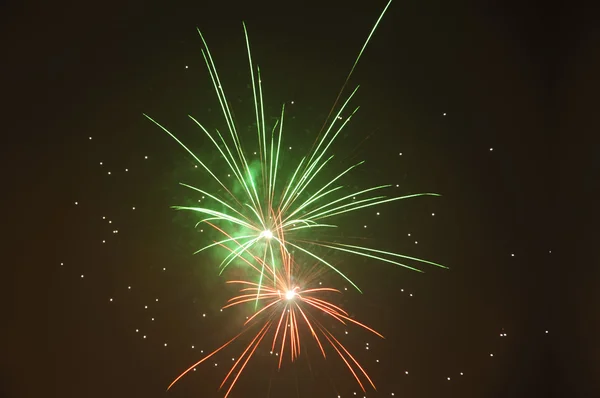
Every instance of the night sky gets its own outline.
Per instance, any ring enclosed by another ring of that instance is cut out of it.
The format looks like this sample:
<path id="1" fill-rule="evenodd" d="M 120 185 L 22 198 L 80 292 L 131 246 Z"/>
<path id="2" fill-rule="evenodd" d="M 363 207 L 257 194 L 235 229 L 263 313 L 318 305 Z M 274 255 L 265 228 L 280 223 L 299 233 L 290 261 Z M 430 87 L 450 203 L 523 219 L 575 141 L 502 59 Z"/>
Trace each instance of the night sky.
<path id="1" fill-rule="evenodd" d="M 217 387 L 244 345 L 236 345 L 202 365 L 167 392 L 166 387 L 183 370 L 239 332 L 239 311 L 219 311 L 230 294 L 210 255 L 192 255 L 207 239 L 193 227 L 197 218 L 168 207 L 197 200 L 197 195 L 177 184 L 183 181 L 199 187 L 211 182 L 179 145 L 144 117 L 144 112 L 161 122 L 208 162 L 218 161 L 210 142 L 186 115 L 191 114 L 209 128 L 222 128 L 223 120 L 201 53 L 202 44 L 195 27 L 204 32 L 238 123 L 244 128 L 254 121 L 242 21 L 248 25 L 254 61 L 261 66 L 267 116 L 278 117 L 282 102 L 287 104 L 284 157 L 297 160 L 309 150 L 384 2 L 311 1 L 305 2 L 176 2 L 28 3 L 5 6 L 2 21 L 4 86 L 3 161 L 6 234 L 4 300 L 0 397 L 223 397 Z M 351 104 L 362 106 L 333 149 L 337 170 L 365 159 L 348 184 L 360 189 L 377 184 L 393 184 L 398 195 L 433 191 L 443 195 L 390 203 L 338 219 L 346 236 L 361 236 L 378 247 L 443 263 L 449 270 L 423 265 L 421 274 L 383 263 L 334 253 L 334 259 L 364 290 L 363 296 L 330 273 L 323 280 L 343 290 L 343 307 L 387 337 L 384 341 L 352 327 L 335 331 L 370 374 L 379 390 L 362 392 L 340 360 L 333 355 L 323 362 L 307 339 L 308 352 L 278 373 L 266 347 L 243 374 L 230 397 L 473 397 L 596 396 L 600 363 L 598 304 L 597 205 L 594 195 L 599 162 L 593 142 L 598 131 L 599 34 L 590 11 L 525 7 L 516 2 L 424 2 L 394 1 L 350 80 L 349 89 L 362 85 Z"/>

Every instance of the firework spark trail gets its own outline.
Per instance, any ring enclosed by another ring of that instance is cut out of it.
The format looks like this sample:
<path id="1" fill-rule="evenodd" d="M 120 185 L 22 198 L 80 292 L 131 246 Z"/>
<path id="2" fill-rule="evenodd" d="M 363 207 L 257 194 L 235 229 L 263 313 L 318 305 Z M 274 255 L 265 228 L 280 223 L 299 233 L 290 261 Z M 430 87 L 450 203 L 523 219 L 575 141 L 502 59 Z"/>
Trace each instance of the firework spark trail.
<path id="1" fill-rule="evenodd" d="M 197 366 L 237 340 L 240 336 L 253 328 L 259 329 L 237 359 L 221 383 L 219 390 L 229 383 L 225 398 L 229 395 L 253 355 L 268 334 L 273 334 L 270 346 L 271 353 L 277 352 L 279 357 L 278 368 L 281 368 L 285 353 L 289 352 L 290 361 L 294 361 L 300 356 L 302 341 L 301 324 L 306 326 L 324 358 L 327 356 L 324 343 L 328 343 L 348 368 L 363 391 L 365 391 L 364 379 L 374 388 L 376 387 L 366 371 L 339 340 L 318 320 L 313 312 L 317 312 L 345 325 L 352 323 L 383 338 L 381 334 L 370 327 L 351 318 L 346 310 L 319 296 L 325 293 L 341 293 L 338 289 L 327 287 L 304 288 L 293 280 L 299 267 L 282 248 L 279 257 L 283 263 L 280 267 L 273 267 L 277 271 L 273 276 L 274 288 L 268 283 L 263 285 L 248 280 L 231 280 L 226 283 L 242 285 L 238 295 L 229 299 L 222 309 L 228 308 L 255 301 L 260 302 L 263 306 L 254 312 L 243 324 L 243 330 L 232 339 L 191 366 L 181 374 L 169 385 L 168 389 Z M 241 258 L 257 273 L 263 265 L 257 265 L 245 258 Z M 259 257 L 254 257 L 257 262 L 263 262 Z M 269 279 L 271 274 L 264 274 Z"/>
<path id="2" fill-rule="evenodd" d="M 372 29 L 357 57 L 341 88 L 335 100 L 333 105 L 328 114 L 319 132 L 319 136 L 325 127 L 340 98 L 352 75 L 362 55 L 379 24 L 393 0 L 389 0 Z"/>

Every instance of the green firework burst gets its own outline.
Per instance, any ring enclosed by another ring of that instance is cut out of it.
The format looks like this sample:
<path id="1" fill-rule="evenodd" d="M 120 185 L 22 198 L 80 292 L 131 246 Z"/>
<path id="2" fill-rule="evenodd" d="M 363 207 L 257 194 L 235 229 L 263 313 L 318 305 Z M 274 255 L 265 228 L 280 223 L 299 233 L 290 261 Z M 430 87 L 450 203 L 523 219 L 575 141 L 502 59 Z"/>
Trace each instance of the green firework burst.
<path id="1" fill-rule="evenodd" d="M 225 135 L 218 130 L 210 131 L 193 117 L 189 116 L 210 140 L 224 161 L 223 165 L 233 176 L 233 182 L 225 181 L 170 131 L 149 116 L 145 116 L 168 134 L 183 147 L 223 190 L 223 194 L 187 184 L 182 185 L 208 198 L 213 205 L 201 207 L 173 206 L 174 209 L 196 212 L 202 216 L 200 221 L 214 228 L 223 237 L 199 249 L 196 253 L 220 246 L 228 247 L 228 253 L 219 266 L 221 273 L 238 258 L 243 256 L 261 258 L 260 264 L 276 264 L 275 257 L 276 250 L 297 251 L 328 266 L 359 290 L 358 286 L 338 269 L 320 255 L 317 249 L 322 248 L 339 251 L 401 266 L 416 271 L 420 271 L 405 262 L 423 263 L 446 268 L 437 263 L 388 251 L 368 247 L 336 242 L 325 242 L 318 239 L 320 231 L 336 227 L 335 217 L 391 202 L 423 196 L 440 196 L 434 193 L 421 193 L 402 196 L 390 196 L 384 191 L 392 185 L 380 185 L 345 194 L 340 181 L 363 162 L 352 165 L 324 184 L 318 184 L 318 178 L 329 165 L 334 156 L 331 152 L 333 143 L 358 110 L 348 107 L 359 87 L 357 87 L 337 106 L 345 87 L 373 34 L 390 4 L 390 0 L 374 26 L 357 57 L 316 140 L 316 144 L 297 164 L 291 173 L 281 173 L 281 149 L 285 118 L 285 103 L 281 108 L 280 114 L 272 128 L 267 128 L 260 68 L 253 63 L 247 29 L 243 23 L 251 80 L 259 157 L 258 165 L 252 162 L 244 148 L 216 67 L 204 37 L 198 29 L 203 45 L 202 54 L 210 75 L 227 127 Z M 275 269 L 267 270 L 263 266 L 259 283 L 260 287 L 265 272 L 275 273 Z"/>

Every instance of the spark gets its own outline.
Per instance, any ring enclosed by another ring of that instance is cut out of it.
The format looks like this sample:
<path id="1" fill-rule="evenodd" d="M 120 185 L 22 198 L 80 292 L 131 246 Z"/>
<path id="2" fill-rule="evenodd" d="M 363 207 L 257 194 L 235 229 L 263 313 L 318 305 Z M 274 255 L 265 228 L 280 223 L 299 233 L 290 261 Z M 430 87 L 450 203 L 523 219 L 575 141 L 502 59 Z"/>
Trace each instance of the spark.
<path id="1" fill-rule="evenodd" d="M 273 234 L 269 229 L 262 231 L 259 236 L 261 238 L 263 238 L 269 240 L 273 238 Z"/>

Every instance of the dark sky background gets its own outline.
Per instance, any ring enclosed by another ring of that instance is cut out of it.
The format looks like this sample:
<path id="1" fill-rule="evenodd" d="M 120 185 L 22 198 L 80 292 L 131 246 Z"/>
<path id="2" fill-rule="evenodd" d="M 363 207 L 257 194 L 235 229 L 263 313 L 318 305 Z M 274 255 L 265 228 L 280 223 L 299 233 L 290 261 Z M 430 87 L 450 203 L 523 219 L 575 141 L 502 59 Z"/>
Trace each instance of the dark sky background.
<path id="1" fill-rule="evenodd" d="M 8 397 L 222 397 L 216 390 L 240 345 L 194 372 L 168 392 L 164 391 L 174 376 L 238 331 L 237 317 L 218 310 L 228 295 L 208 256 L 191 256 L 204 239 L 191 229 L 194 221 L 168 208 L 190 198 L 190 193 L 177 185 L 181 181 L 202 185 L 205 181 L 179 146 L 142 116 L 144 111 L 162 122 L 205 158 L 213 156 L 209 144 L 186 116 L 190 113 L 212 129 L 222 124 L 195 28 L 203 30 L 237 119 L 253 121 L 241 20 L 248 24 L 254 59 L 261 66 L 268 115 L 278 116 L 281 103 L 288 102 L 290 158 L 308 151 L 358 52 L 385 2 L 310 1 L 300 2 L 73 2 L 26 2 L 2 7 L 4 112 L 2 149 L 7 244 L 2 292 L 6 294 L 2 339 L 0 395 Z M 598 184 L 597 119 L 599 34 L 593 11 L 584 8 L 554 9 L 512 2 L 459 2 L 395 1 L 381 23 L 349 84 L 362 86 L 352 103 L 362 107 L 336 146 L 336 168 L 366 160 L 351 182 L 360 188 L 380 183 L 399 184 L 399 193 L 438 192 L 444 196 L 387 204 L 379 209 L 386 217 L 376 218 L 372 209 L 339 221 L 347 235 L 362 234 L 380 247 L 446 264 L 450 271 L 425 266 L 423 274 L 341 255 L 335 258 L 366 292 L 345 292 L 343 305 L 386 336 L 382 341 L 353 329 L 343 338 L 372 376 L 379 390 L 362 393 L 335 356 L 324 362 L 311 351 L 278 373 L 264 351 L 241 378 L 231 397 L 354 397 L 453 397 L 598 396 L 600 364 L 598 304 L 597 201 L 593 196 Z M 340 288 L 344 285 L 330 274 L 328 281 Z"/>

